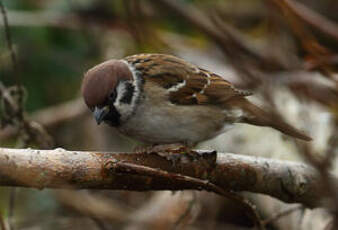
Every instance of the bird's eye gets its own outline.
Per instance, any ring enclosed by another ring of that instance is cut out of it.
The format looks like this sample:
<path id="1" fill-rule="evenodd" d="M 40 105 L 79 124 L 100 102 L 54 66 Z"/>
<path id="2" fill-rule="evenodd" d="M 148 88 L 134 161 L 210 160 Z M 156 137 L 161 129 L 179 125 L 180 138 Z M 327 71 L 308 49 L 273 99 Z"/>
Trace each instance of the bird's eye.
<path id="1" fill-rule="evenodd" d="M 114 102 L 116 98 L 117 94 L 115 89 L 114 89 L 109 96 L 109 101 Z"/>

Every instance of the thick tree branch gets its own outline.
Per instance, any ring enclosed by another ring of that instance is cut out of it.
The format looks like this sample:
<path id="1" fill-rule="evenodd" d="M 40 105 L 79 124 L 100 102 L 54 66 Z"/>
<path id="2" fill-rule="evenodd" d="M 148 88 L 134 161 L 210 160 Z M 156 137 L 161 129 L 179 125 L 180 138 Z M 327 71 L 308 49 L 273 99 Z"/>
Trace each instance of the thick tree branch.
<path id="1" fill-rule="evenodd" d="M 209 183 L 227 191 L 246 191 L 266 194 L 290 203 L 301 203 L 309 207 L 315 207 L 320 205 L 320 200 L 323 195 L 320 178 L 315 170 L 305 164 L 224 153 L 210 153 L 202 152 L 193 157 L 183 154 L 174 162 L 156 154 L 108 153 L 73 151 L 67 151 L 62 149 L 48 150 L 16 149 L 10 149 L 0 148 L 0 186 L 14 186 L 33 187 L 41 189 L 46 188 L 66 188 L 91 189 L 116 189 L 142 191 L 153 190 L 182 190 L 187 189 L 208 190 L 208 186 L 201 186 L 200 182 L 192 182 L 192 178 Z M 122 162 L 123 170 L 118 162 Z M 163 171 L 170 172 L 164 175 Z M 142 174 L 143 169 L 147 173 Z M 190 179 L 184 180 L 185 176 Z M 131 165 L 130 170 L 127 165 Z"/>

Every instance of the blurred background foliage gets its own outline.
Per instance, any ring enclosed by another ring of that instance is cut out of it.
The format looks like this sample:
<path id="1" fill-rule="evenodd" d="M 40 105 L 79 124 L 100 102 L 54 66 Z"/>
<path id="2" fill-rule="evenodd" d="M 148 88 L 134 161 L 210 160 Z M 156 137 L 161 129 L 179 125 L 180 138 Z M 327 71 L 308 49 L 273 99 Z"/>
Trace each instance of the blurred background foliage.
<path id="1" fill-rule="evenodd" d="M 81 78 L 83 74 L 90 66 L 107 58 L 118 58 L 124 55 L 143 52 L 165 52 L 168 48 L 160 38 L 157 32 L 162 33 L 168 32 L 190 37 L 195 45 L 205 46 L 205 39 L 203 33 L 165 8 L 150 8 L 153 4 L 149 1 L 140 2 L 119 0 L 111 1 L 79 1 L 75 0 L 61 1 L 30 1 L 8 0 L 3 3 L 8 7 L 12 35 L 19 61 L 20 73 L 23 82 L 29 93 L 26 109 L 29 112 L 74 98 L 78 93 Z M 210 13 L 221 14 L 222 19 L 234 26 L 246 35 L 250 36 L 251 42 L 262 43 L 267 42 L 269 38 L 276 35 L 270 31 L 282 28 L 273 28 L 269 10 L 266 6 L 266 1 L 257 0 L 223 1 L 192 1 L 180 1 L 186 4 L 194 4 Z M 14 84 L 9 63 L 9 54 L 4 37 L 3 31 L 0 35 L 1 64 L 1 74 L 3 82 L 7 85 Z M 316 11 L 325 13 L 327 17 L 333 20 L 337 20 L 337 4 L 331 0 L 323 1 L 304 1 L 311 7 L 315 7 Z M 107 48 L 104 43 L 123 42 L 125 37 L 129 38 L 125 47 L 114 47 L 122 50 L 111 50 L 112 53 L 107 55 Z M 330 49 L 338 50 L 337 43 L 319 33 L 318 39 L 323 39 Z M 303 56 L 305 51 L 299 48 L 298 53 Z M 110 32 L 112 41 L 108 41 Z M 284 29 L 287 22 L 283 21 Z"/>
<path id="2" fill-rule="evenodd" d="M 107 59 L 116 59 L 140 52 L 171 53 L 215 72 L 235 83 L 238 87 L 248 89 L 256 93 L 258 102 L 274 108 L 292 124 L 307 131 L 315 139 L 311 146 L 314 152 L 320 152 L 324 157 L 331 147 L 328 143 L 337 137 L 338 85 L 338 30 L 338 0 L 279 0 L 183 0 L 179 1 L 157 0 L 3 0 L 8 15 L 10 30 L 17 59 L 17 69 L 13 70 L 3 24 L 0 28 L 0 81 L 7 87 L 15 85 L 15 70 L 27 92 L 24 111 L 27 117 L 42 124 L 54 140 L 54 147 L 82 150 L 129 151 L 136 143 L 119 135 L 108 127 L 97 127 L 80 98 L 80 89 L 83 73 L 91 67 Z M 122 220 L 116 217 L 104 218 L 82 210 L 57 192 L 21 189 L 17 192 L 13 220 L 17 229 L 213 229 L 250 229 L 252 224 L 240 210 L 235 210 L 230 202 L 211 194 L 184 192 L 173 195 L 169 193 L 95 192 L 83 191 L 78 194 L 104 197 L 125 212 L 134 211 L 139 221 Z M 201 146 L 226 151 L 295 160 L 301 160 L 301 150 L 288 139 L 273 131 L 240 125 L 227 134 Z M 15 125 L 5 122 L 0 133 L 0 146 L 16 147 L 22 134 Z M 261 216 L 265 217 L 284 206 L 278 202 L 254 197 L 252 199 L 260 209 Z M 6 219 L 9 214 L 9 198 L 12 191 L 6 188 L 0 188 L 0 211 Z M 291 223 L 299 223 L 290 217 L 287 221 L 269 224 L 267 229 L 290 229 Z M 38 141 L 29 139 L 24 146 L 41 147 Z M 317 216 L 313 217 L 314 230 L 324 222 Z M 310 14 L 298 14 L 312 11 L 326 18 L 324 22 Z M 163 210 L 157 213 L 146 205 L 158 206 Z M 292 8 L 289 1 L 303 4 Z M 152 218 L 137 213 L 148 213 L 152 213 Z"/>

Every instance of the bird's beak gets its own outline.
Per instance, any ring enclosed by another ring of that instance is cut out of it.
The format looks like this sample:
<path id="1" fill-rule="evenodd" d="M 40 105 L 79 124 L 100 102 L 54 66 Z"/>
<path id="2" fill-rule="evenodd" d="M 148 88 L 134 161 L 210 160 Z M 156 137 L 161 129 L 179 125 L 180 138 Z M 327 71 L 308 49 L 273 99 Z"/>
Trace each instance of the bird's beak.
<path id="1" fill-rule="evenodd" d="M 98 125 L 102 122 L 105 117 L 109 112 L 110 111 L 109 106 L 105 106 L 101 108 L 95 107 L 94 112 L 93 111 L 95 119 Z"/>

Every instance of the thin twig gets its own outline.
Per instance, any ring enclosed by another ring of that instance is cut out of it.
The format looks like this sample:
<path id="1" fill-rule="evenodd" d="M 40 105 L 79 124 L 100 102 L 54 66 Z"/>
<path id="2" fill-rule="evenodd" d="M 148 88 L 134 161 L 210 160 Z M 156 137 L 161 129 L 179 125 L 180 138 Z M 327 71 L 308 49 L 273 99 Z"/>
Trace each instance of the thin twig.
<path id="1" fill-rule="evenodd" d="M 40 143 L 44 142 L 46 143 L 41 145 L 44 147 L 48 146 L 51 147 L 50 142 L 50 137 L 44 129 L 40 126 L 25 119 L 23 106 L 24 94 L 24 89 L 22 85 L 21 80 L 19 76 L 18 69 L 17 58 L 14 49 L 8 20 L 6 10 L 2 1 L 0 0 L 0 11 L 1 11 L 4 23 L 4 27 L 5 37 L 7 42 L 8 50 L 10 51 L 13 69 L 13 74 L 15 78 L 17 87 L 17 97 L 15 101 L 13 96 L 9 94 L 4 86 L 0 83 L 0 94 L 2 97 L 6 96 L 5 100 L 9 103 L 9 108 L 11 112 L 13 123 L 18 127 L 19 131 L 24 143 L 22 147 L 27 147 L 30 141 L 35 140 L 41 139 Z"/>
<path id="2" fill-rule="evenodd" d="M 55 195 L 56 199 L 64 205 L 79 213 L 80 213 L 84 216 L 93 217 L 99 219 L 103 221 L 112 222 L 121 222 L 125 221 L 128 216 L 131 212 L 131 209 L 127 208 L 116 201 L 108 200 L 106 198 L 98 196 L 94 196 L 92 193 L 74 190 L 60 190 L 62 191 L 56 190 Z M 85 199 L 85 203 L 83 202 Z"/>
<path id="3" fill-rule="evenodd" d="M 94 223 L 95 223 L 98 228 L 98 229 L 103 230 L 108 230 L 108 227 L 107 229 L 103 221 L 98 218 L 91 216 L 90 219 L 92 219 Z"/>
<path id="4" fill-rule="evenodd" d="M 153 3 L 158 4 L 173 12 L 184 20 L 189 23 L 202 32 L 215 42 L 229 58 L 228 60 L 238 72 L 255 79 L 258 77 L 257 74 L 250 71 L 255 65 L 267 71 L 285 69 L 282 65 L 274 60 L 265 57 L 242 41 L 238 39 L 238 36 L 233 34 L 234 28 L 230 30 L 222 25 L 222 31 L 217 27 L 213 21 L 197 8 L 192 6 L 192 4 L 184 5 L 179 1 L 169 0 L 157 0 Z M 251 63 L 254 65 L 247 65 Z"/>
<path id="5" fill-rule="evenodd" d="M 6 230 L 6 227 L 4 219 L 1 212 L 0 213 L 0 224 L 1 230 Z"/>
<path id="6" fill-rule="evenodd" d="M 23 109 L 21 105 L 22 105 L 23 99 L 23 94 L 21 81 L 18 74 L 17 67 L 17 60 L 16 55 L 14 51 L 13 44 L 10 31 L 7 15 L 6 10 L 2 1 L 3 0 L 0 0 L 0 7 L 3 19 L 5 35 L 7 43 L 8 48 L 10 52 L 12 63 L 13 68 L 13 72 L 18 88 L 18 102 L 19 100 L 17 114 L 19 118 L 19 119 L 23 121 Z M 16 188 L 12 188 L 10 192 L 9 205 L 9 226 L 10 230 L 14 230 L 13 220 L 14 214 Z"/>
<path id="7" fill-rule="evenodd" d="M 332 135 L 329 141 L 330 147 L 326 153 L 326 155 L 324 159 L 317 158 L 316 156 L 308 144 L 297 141 L 296 143 L 304 157 L 307 160 L 317 169 L 321 178 L 322 189 L 326 196 L 328 196 L 331 200 L 329 207 L 334 215 L 333 226 L 336 227 L 338 226 L 338 207 L 337 184 L 337 180 L 330 176 L 330 170 L 332 166 L 331 163 L 331 159 L 333 159 L 336 153 L 336 149 L 338 144 L 337 127 L 336 125 L 335 131 Z"/>
<path id="8" fill-rule="evenodd" d="M 12 60 L 13 72 L 15 79 L 17 85 L 19 90 L 19 100 L 17 100 L 21 103 L 23 100 L 23 96 L 22 85 L 21 80 L 18 73 L 18 67 L 16 54 L 13 47 L 12 36 L 11 36 L 9 24 L 7 14 L 6 9 L 2 1 L 3 0 L 0 0 L 0 8 L 2 15 L 4 26 L 4 31 L 7 44 L 8 48 L 10 52 L 11 60 Z M 21 116 L 23 116 L 23 109 L 19 107 Z"/>
<path id="9" fill-rule="evenodd" d="M 36 124 L 38 123 L 30 122 L 24 118 L 24 112 L 23 104 L 24 100 L 24 90 L 19 74 L 16 54 L 13 47 L 13 43 L 11 35 L 10 30 L 8 19 L 5 7 L 2 0 L 0 0 L 0 9 L 2 16 L 4 24 L 4 31 L 7 44 L 10 54 L 12 62 L 13 70 L 13 74 L 16 82 L 17 88 L 17 97 L 15 101 L 12 96 L 13 95 L 7 94 L 7 90 L 1 83 L 0 88 L 0 96 L 5 97 L 6 102 L 10 102 L 9 107 L 12 116 L 9 118 L 13 121 L 12 124 L 17 126 L 22 139 L 23 143 L 22 147 L 27 147 L 32 140 L 36 140 L 41 147 L 47 148 L 52 146 L 52 140 L 51 138 L 41 125 Z M 16 188 L 12 188 L 10 192 L 9 205 L 9 226 L 10 230 L 14 230 L 14 226 L 13 222 L 14 214 L 16 192 Z"/>
<path id="10" fill-rule="evenodd" d="M 191 212 L 193 207 L 196 202 L 196 196 L 195 192 L 192 192 L 193 197 L 191 197 L 193 198 L 189 201 L 188 206 L 182 215 L 181 214 L 175 223 L 173 227 L 173 229 L 177 229 L 179 226 L 183 221 Z"/>
<path id="11" fill-rule="evenodd" d="M 14 71 L 17 67 L 17 60 L 16 55 L 14 51 L 13 44 L 10 31 L 7 14 L 6 10 L 2 1 L 3 0 L 0 0 L 0 8 L 2 15 L 4 26 L 5 34 L 7 45 L 10 51 L 11 58 Z M 17 83 L 20 84 L 21 82 L 17 75 Z"/>
<path id="12" fill-rule="evenodd" d="M 255 207 L 247 200 L 239 195 L 235 193 L 226 191 L 214 184 L 209 181 L 184 175 L 169 172 L 159 169 L 152 168 L 123 161 L 116 161 L 108 160 L 105 165 L 105 169 L 116 172 L 120 173 L 135 174 L 145 176 L 155 177 L 160 178 L 165 178 L 170 181 L 174 181 L 179 183 L 183 182 L 197 186 L 198 189 L 203 190 L 212 191 L 231 200 L 235 201 L 241 204 L 248 212 L 250 217 L 259 229 L 265 229 L 261 222 L 259 215 L 257 212 Z"/>
<path id="13" fill-rule="evenodd" d="M 325 230 L 334 230 L 334 227 L 333 229 L 334 225 L 333 226 L 334 221 L 332 220 L 328 222 L 324 229 Z"/>
<path id="14" fill-rule="evenodd" d="M 14 211 L 15 207 L 16 194 L 17 188 L 12 188 L 10 189 L 9 200 L 9 215 L 8 213 L 9 220 L 9 224 L 10 230 L 14 230 L 15 229 L 14 225 L 13 221 L 14 223 L 14 213 L 15 215 Z"/>
<path id="15" fill-rule="evenodd" d="M 313 60 L 312 60 L 305 62 L 303 66 L 305 70 L 312 70 L 316 68 L 318 68 L 324 65 L 337 65 L 338 63 L 338 55 L 332 55 L 328 56 L 318 57 L 317 59 Z"/>
<path id="16" fill-rule="evenodd" d="M 294 8 L 288 4 L 294 4 L 289 1 L 283 0 L 267 0 L 275 5 L 280 8 L 288 21 L 291 28 L 294 33 L 301 42 L 303 48 L 311 58 L 320 59 L 324 57 L 332 55 L 331 51 L 318 42 L 318 40 L 309 29 L 309 28 L 305 26 L 306 22 L 298 15 Z M 325 76 L 332 76 L 330 69 L 326 66 L 320 66 L 322 71 Z"/>
<path id="17" fill-rule="evenodd" d="M 332 37 L 337 40 L 338 40 L 338 25 L 321 15 L 304 5 L 301 2 L 293 0 L 282 0 L 289 9 L 290 10 L 302 20 L 313 27 L 322 32 Z"/>

